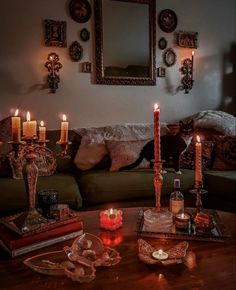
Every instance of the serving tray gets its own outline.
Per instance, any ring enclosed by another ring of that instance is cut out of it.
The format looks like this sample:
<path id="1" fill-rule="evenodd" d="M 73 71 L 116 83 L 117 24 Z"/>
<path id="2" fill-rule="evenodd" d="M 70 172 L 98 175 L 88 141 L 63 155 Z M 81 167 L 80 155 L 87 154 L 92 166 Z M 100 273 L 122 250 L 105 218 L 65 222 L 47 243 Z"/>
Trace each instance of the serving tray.
<path id="1" fill-rule="evenodd" d="M 203 234 L 198 233 L 193 222 L 193 218 L 190 219 L 190 223 L 188 229 L 185 230 L 176 228 L 174 224 L 171 232 L 162 232 L 150 231 L 146 230 L 144 223 L 144 211 L 147 209 L 141 209 L 138 214 L 137 227 L 137 235 L 141 237 L 161 238 L 170 239 L 193 240 L 203 241 L 220 242 L 225 242 L 225 240 L 231 237 L 231 236 L 222 222 L 218 214 L 215 210 L 202 209 L 201 212 L 212 216 L 213 220 L 214 227 L 208 232 Z M 189 214 L 189 215 L 193 217 L 197 210 L 193 208 L 185 208 L 185 212 Z M 169 208 L 163 208 L 167 211 Z"/>

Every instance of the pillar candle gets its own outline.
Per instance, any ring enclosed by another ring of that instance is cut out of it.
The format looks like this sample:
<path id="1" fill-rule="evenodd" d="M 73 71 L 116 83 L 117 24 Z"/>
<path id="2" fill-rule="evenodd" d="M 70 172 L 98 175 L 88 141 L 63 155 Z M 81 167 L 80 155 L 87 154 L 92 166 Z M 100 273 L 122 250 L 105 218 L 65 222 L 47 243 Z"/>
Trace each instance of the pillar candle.
<path id="1" fill-rule="evenodd" d="M 68 142 L 68 132 L 69 122 L 65 120 L 67 120 L 67 118 L 65 114 L 63 114 L 63 121 L 61 123 L 61 134 L 60 141 L 63 142 Z"/>
<path id="2" fill-rule="evenodd" d="M 201 158 L 202 152 L 202 145 L 200 141 L 200 138 L 197 134 L 197 140 L 195 146 L 195 187 L 197 187 L 201 186 L 202 178 L 202 156 Z"/>
<path id="3" fill-rule="evenodd" d="M 39 131 L 39 140 L 41 141 L 45 141 L 46 139 L 46 127 L 44 126 L 44 122 L 42 121 L 40 122 Z"/>
<path id="4" fill-rule="evenodd" d="M 27 121 L 23 122 L 23 136 L 26 137 L 31 137 L 31 138 L 35 136 L 36 136 L 37 124 L 38 123 L 34 120 L 35 121 L 31 121 L 30 116 L 30 112 L 27 112 Z"/>
<path id="5" fill-rule="evenodd" d="M 19 111 L 20 110 L 16 109 L 15 114 L 11 119 L 12 121 L 12 141 L 15 142 L 19 142 L 21 138 L 20 139 L 21 131 L 21 119 L 18 115 Z"/>
<path id="6" fill-rule="evenodd" d="M 160 140 L 160 109 L 159 109 L 157 104 L 155 104 L 154 107 L 154 156 L 155 162 L 157 162 L 161 161 Z"/>

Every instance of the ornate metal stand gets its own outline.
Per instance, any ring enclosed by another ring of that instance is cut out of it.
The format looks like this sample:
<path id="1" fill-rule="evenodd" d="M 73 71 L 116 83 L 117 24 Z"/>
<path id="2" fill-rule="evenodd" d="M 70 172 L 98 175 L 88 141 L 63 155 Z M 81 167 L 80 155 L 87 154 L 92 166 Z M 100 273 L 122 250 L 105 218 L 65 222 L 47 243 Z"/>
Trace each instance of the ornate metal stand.
<path id="1" fill-rule="evenodd" d="M 40 146 L 46 146 L 47 140 L 39 140 L 38 142 L 36 137 L 32 138 L 23 139 L 23 141 L 17 142 L 8 142 L 12 144 L 16 160 L 18 157 L 18 153 L 21 146 L 26 146 L 26 152 L 25 156 L 26 162 L 22 170 L 23 177 L 24 179 L 28 202 L 28 210 L 19 215 L 13 220 L 9 221 L 14 224 L 22 234 L 30 232 L 42 227 L 47 224 L 47 220 L 35 207 L 35 202 L 37 186 L 38 174 L 38 168 L 35 162 L 37 155 L 34 151 Z M 56 156 L 59 156 L 63 158 L 70 158 L 67 154 L 68 142 L 64 142 L 58 141 L 57 144 L 59 144 L 62 149 L 60 154 L 52 153 Z M 38 144 L 34 144 L 35 140 Z"/>
<path id="2" fill-rule="evenodd" d="M 207 193 L 207 190 L 203 189 L 202 186 L 202 182 L 195 182 L 195 189 L 190 190 L 190 194 L 191 193 L 196 195 L 196 200 L 195 204 L 196 208 L 196 213 L 200 213 L 201 211 L 202 205 L 202 201 L 201 197 L 202 195 Z"/>
<path id="3" fill-rule="evenodd" d="M 190 58 L 186 58 L 188 59 L 185 59 L 181 68 L 180 67 L 180 72 L 184 75 L 181 81 L 181 87 L 180 85 L 181 90 L 184 90 L 186 94 L 192 89 L 194 80 L 193 79 L 193 63 L 191 59 Z"/>
<path id="4" fill-rule="evenodd" d="M 156 210 L 159 211 L 161 210 L 161 191 L 163 182 L 163 178 L 161 172 L 162 166 L 162 162 L 160 161 L 156 161 L 158 162 L 154 162 L 154 179 L 153 179 L 155 191 L 155 202 Z"/>

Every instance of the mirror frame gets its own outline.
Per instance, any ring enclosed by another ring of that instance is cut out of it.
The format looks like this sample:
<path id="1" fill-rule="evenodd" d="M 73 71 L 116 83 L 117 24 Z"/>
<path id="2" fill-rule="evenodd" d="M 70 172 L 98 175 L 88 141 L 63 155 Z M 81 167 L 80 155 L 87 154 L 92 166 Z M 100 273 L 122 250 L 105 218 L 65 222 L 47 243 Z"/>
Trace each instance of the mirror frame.
<path id="1" fill-rule="evenodd" d="M 147 4 L 149 8 L 149 76 L 145 77 L 140 77 L 108 76 L 104 76 L 103 55 L 103 25 L 102 0 L 94 0 L 94 12 L 95 20 L 94 18 L 95 30 L 95 61 L 96 67 L 95 71 L 96 75 L 95 79 L 97 84 L 116 85 L 156 85 L 156 24 L 156 0 L 119 0 L 117 1 L 129 2 L 133 2 L 143 4 Z"/>

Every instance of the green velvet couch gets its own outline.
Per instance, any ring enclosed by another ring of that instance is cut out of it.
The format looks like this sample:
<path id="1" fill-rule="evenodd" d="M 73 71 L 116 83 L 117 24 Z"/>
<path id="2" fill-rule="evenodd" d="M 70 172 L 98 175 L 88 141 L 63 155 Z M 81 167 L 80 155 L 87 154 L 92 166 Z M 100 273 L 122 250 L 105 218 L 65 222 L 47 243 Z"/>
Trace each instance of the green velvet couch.
<path id="1" fill-rule="evenodd" d="M 85 210 L 98 208 L 117 207 L 140 206 L 154 206 L 155 200 L 153 182 L 153 171 L 149 169 L 135 169 L 128 171 L 109 172 L 109 157 L 102 166 L 97 166 L 90 170 L 82 171 L 77 169 L 73 163 L 73 159 L 80 143 L 80 136 L 71 130 L 69 138 L 72 142 L 69 152 L 72 159 L 58 159 L 57 171 L 54 175 L 39 177 L 37 187 L 38 190 L 52 188 L 57 189 L 59 193 L 59 203 L 68 203 L 70 207 L 77 210 Z M 203 198 L 203 206 L 205 207 L 218 209 L 235 212 L 236 208 L 236 196 L 235 192 L 236 184 L 236 171 L 222 171 L 208 170 L 204 177 L 204 187 L 209 191 Z M 16 180 L 9 176 L 0 177 L 0 212 L 2 216 L 12 212 L 20 211 L 27 208 L 27 199 L 24 182 L 23 180 Z M 193 188 L 194 182 L 194 171 L 190 169 L 183 169 L 180 176 L 182 192 L 184 193 L 187 206 L 194 206 L 195 201 L 195 197 L 188 192 Z M 171 168 L 164 176 L 161 201 L 163 206 L 168 206 L 170 193 L 173 191 L 173 181 L 176 176 Z M 55 143 L 59 138 L 59 131 L 49 131 L 47 137 L 50 141 L 48 147 L 58 154 L 60 147 Z"/>

